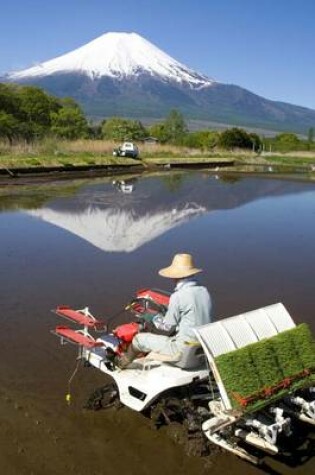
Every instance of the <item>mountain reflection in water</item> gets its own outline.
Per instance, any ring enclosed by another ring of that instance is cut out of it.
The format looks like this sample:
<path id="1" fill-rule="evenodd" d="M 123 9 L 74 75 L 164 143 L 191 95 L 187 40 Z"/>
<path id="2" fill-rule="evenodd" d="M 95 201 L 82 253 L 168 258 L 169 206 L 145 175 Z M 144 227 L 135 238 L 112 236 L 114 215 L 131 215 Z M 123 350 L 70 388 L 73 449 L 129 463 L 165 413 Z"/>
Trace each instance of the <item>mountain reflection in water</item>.
<path id="1" fill-rule="evenodd" d="M 37 210 L 29 210 L 28 214 L 66 230 L 85 240 L 100 249 L 109 252 L 131 252 L 174 228 L 184 224 L 192 219 L 215 210 L 235 208 L 255 200 L 269 196 L 277 196 L 306 191 L 308 187 L 313 189 L 313 185 L 305 185 L 302 189 L 300 184 L 274 180 L 252 179 L 253 180 L 231 179 L 227 183 L 209 175 L 184 175 L 178 175 L 179 179 L 167 182 L 153 178 L 148 177 L 140 181 L 134 186 L 135 180 L 132 181 L 133 185 L 132 194 L 124 195 L 114 190 L 112 186 L 107 183 L 84 187 L 71 197 L 55 199 Z M 176 187 L 171 186 L 175 183 Z"/>
<path id="2" fill-rule="evenodd" d="M 190 219 L 206 211 L 203 207 L 189 203 L 187 203 L 182 209 L 178 208 L 139 215 L 135 209 L 129 210 L 121 209 L 117 207 L 103 209 L 99 207 L 90 207 L 80 212 L 67 212 L 57 211 L 46 207 L 40 210 L 31 211 L 28 213 L 49 223 L 60 227 L 82 238 L 102 250 L 109 252 L 130 252 L 135 250 L 144 244 L 167 232 L 169 230 L 184 223 Z"/>

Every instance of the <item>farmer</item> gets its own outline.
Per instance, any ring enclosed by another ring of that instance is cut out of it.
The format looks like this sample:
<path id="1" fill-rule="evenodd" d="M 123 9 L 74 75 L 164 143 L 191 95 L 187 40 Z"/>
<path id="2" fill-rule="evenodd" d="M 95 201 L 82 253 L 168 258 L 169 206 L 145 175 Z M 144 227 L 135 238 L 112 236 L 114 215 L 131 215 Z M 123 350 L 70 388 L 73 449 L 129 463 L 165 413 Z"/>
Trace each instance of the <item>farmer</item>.
<path id="1" fill-rule="evenodd" d="M 148 353 L 152 351 L 160 354 L 169 356 L 173 361 L 179 361 L 185 344 L 197 341 L 193 329 L 194 328 L 211 322 L 211 298 L 206 288 L 198 283 L 194 276 L 203 271 L 194 266 L 193 259 L 190 254 L 176 254 L 173 259 L 171 265 L 160 270 L 159 274 L 164 277 L 173 279 L 175 283 L 175 288 L 173 293 L 170 298 L 168 310 L 165 315 L 158 314 L 154 316 L 151 322 L 144 322 L 142 325 L 142 332 L 138 333 L 134 338 L 126 353 L 117 359 L 116 363 L 118 367 L 123 368 L 127 367 L 140 353 Z"/>

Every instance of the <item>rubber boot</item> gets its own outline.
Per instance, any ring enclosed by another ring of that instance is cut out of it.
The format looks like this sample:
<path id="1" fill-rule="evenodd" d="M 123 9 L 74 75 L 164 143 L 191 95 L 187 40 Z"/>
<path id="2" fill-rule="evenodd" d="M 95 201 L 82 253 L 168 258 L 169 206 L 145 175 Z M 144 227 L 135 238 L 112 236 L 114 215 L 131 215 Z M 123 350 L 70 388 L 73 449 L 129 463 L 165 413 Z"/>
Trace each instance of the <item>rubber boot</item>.
<path id="1" fill-rule="evenodd" d="M 130 344 L 127 350 L 123 355 L 119 356 L 115 359 L 115 365 L 119 367 L 120 369 L 124 369 L 138 356 L 139 352 L 134 348 L 132 344 Z"/>

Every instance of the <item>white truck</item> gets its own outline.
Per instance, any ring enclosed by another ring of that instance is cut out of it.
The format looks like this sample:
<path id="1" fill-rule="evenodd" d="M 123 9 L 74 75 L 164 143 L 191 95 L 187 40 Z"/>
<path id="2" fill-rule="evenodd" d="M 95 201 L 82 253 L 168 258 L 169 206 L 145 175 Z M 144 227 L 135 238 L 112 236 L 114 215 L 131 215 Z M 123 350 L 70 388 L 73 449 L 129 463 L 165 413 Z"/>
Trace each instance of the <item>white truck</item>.
<path id="1" fill-rule="evenodd" d="M 139 151 L 138 146 L 131 142 L 125 142 L 117 148 L 113 150 L 113 155 L 116 156 L 129 157 L 134 158 L 138 158 L 139 156 Z"/>

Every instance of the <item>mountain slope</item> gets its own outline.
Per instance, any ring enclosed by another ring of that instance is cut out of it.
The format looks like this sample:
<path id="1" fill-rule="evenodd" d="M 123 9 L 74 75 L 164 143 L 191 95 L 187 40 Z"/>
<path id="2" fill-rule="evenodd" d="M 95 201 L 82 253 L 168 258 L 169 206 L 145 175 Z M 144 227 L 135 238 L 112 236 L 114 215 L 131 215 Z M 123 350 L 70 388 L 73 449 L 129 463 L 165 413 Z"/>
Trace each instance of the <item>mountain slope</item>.
<path id="1" fill-rule="evenodd" d="M 69 53 L 25 70 L 9 75 L 10 79 L 18 81 L 26 79 L 37 78 L 63 73 L 74 73 L 83 74 L 94 80 L 104 76 L 118 79 L 126 77 L 138 77 L 142 72 L 178 83 L 186 83 L 194 87 L 204 87 L 212 84 L 213 80 L 190 69 L 177 61 L 146 40 L 136 33 L 108 33 Z"/>
<path id="2" fill-rule="evenodd" d="M 23 71 L 13 73 L 6 76 L 6 81 L 37 85 L 58 96 L 71 96 L 81 104 L 87 114 L 95 118 L 118 115 L 141 118 L 149 117 L 154 118 L 164 117 L 173 108 L 180 109 L 188 118 L 224 122 L 230 124 L 268 128 L 279 130 L 291 130 L 304 133 L 311 127 L 315 127 L 315 111 L 307 108 L 269 100 L 254 94 L 238 86 L 219 83 L 183 65 L 140 36 L 134 33 L 108 33 L 69 53 Z"/>

